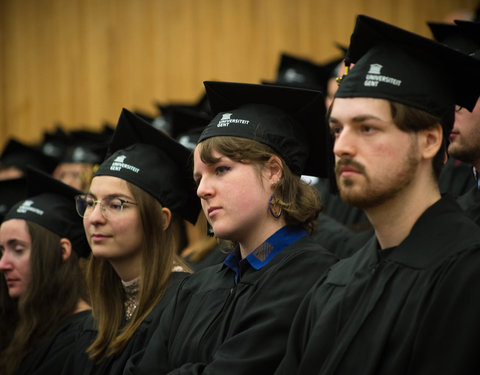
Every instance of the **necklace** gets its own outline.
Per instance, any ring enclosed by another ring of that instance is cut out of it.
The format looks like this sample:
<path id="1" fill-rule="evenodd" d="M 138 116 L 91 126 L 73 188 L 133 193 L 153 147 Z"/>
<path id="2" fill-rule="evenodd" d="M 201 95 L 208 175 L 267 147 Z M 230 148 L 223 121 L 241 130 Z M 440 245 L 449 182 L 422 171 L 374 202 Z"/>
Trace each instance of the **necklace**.
<path id="1" fill-rule="evenodd" d="M 135 312 L 137 308 L 138 300 L 139 284 L 139 280 L 138 278 L 130 282 L 126 283 L 122 281 L 124 292 L 125 299 L 124 301 L 124 305 L 125 319 L 127 322 L 131 319 Z"/>

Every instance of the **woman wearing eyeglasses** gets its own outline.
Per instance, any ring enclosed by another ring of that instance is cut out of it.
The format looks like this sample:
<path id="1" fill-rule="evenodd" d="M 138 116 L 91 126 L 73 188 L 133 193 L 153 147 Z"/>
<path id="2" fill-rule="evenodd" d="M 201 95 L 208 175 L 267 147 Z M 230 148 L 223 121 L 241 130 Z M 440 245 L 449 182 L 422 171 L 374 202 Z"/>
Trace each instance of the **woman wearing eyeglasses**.
<path id="1" fill-rule="evenodd" d="M 177 142 L 158 131 L 136 115 L 123 109 L 109 148 L 113 153 L 101 164 L 92 181 L 88 193 L 76 197 L 77 211 L 83 218 L 85 232 L 92 250 L 92 256 L 88 265 L 87 282 L 91 296 L 94 324 L 86 328 L 77 351 L 72 354 L 64 374 L 112 374 L 121 373 L 125 362 L 134 353 L 143 349 L 149 339 L 154 322 L 160 317 L 167 302 L 175 292 L 175 285 L 187 275 L 184 265 L 176 253 L 175 224 L 184 218 L 194 224 L 200 209 L 199 204 L 187 165 L 190 152 Z"/>
<path id="2" fill-rule="evenodd" d="M 90 254 L 81 220 L 76 213 L 73 198 L 79 191 L 35 170 L 27 170 L 27 191 L 24 198 L 10 208 L 0 227 L 0 272 L 5 280 L 0 281 L 7 289 L 0 287 L 0 321 L 9 321 L 12 326 L 0 332 L 0 340 L 8 339 L 4 349 L 0 354 L 0 374 L 4 375 L 17 374 L 57 374 L 62 370 L 67 356 L 72 349 L 85 321 L 91 314 L 81 261 Z M 16 304 L 16 309 L 4 311 L 7 297 Z"/>

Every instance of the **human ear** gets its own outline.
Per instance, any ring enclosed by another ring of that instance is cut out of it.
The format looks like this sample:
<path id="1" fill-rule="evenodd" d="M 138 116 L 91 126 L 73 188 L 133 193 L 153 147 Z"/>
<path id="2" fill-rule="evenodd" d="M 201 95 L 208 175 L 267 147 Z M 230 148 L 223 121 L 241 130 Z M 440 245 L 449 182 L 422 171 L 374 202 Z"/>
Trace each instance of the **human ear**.
<path id="1" fill-rule="evenodd" d="M 278 156 L 274 155 L 272 155 L 265 165 L 265 174 L 267 179 L 272 185 L 276 184 L 280 180 L 283 175 L 283 165 L 282 161 Z"/>
<path id="2" fill-rule="evenodd" d="M 443 130 L 441 124 L 435 124 L 435 125 L 427 129 L 422 130 L 420 133 L 420 140 L 421 154 L 424 159 L 433 159 L 441 147 L 443 139 Z"/>
<path id="3" fill-rule="evenodd" d="M 164 217 L 163 226 L 163 230 L 166 230 L 169 226 L 171 221 L 172 215 L 171 210 L 165 207 L 162 207 L 163 219 Z"/>
<path id="4" fill-rule="evenodd" d="M 65 261 L 70 257 L 72 249 L 72 245 L 69 239 L 65 238 L 61 238 L 60 241 L 60 245 L 62 249 L 62 257 L 63 261 Z"/>

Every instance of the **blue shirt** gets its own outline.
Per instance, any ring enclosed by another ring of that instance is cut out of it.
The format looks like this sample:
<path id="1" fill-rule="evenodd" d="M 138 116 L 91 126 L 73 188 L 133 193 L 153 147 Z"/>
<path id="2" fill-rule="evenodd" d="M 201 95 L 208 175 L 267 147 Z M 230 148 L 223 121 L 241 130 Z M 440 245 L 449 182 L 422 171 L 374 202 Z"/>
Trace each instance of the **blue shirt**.
<path id="1" fill-rule="evenodd" d="M 253 251 L 244 259 L 241 258 L 240 250 L 238 244 L 226 258 L 223 264 L 235 272 L 235 281 L 237 284 L 243 269 L 250 266 L 257 270 L 261 269 L 271 261 L 275 255 L 288 246 L 302 238 L 308 236 L 305 230 L 301 228 L 284 226 L 270 237 Z"/>

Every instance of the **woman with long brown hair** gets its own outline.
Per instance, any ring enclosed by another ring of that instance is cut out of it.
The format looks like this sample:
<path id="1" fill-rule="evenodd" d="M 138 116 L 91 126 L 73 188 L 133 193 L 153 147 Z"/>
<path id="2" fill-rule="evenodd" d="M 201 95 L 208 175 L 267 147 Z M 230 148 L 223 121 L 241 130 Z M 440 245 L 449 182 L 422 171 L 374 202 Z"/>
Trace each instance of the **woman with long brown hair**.
<path id="1" fill-rule="evenodd" d="M 1 375 L 18 374 L 52 374 L 61 371 L 66 357 L 90 312 L 83 273 L 81 269 L 79 258 L 88 256 L 90 250 L 85 238 L 81 222 L 76 215 L 73 197 L 80 192 L 42 173 L 31 170 L 27 170 L 28 198 L 19 202 L 10 209 L 0 227 L 0 270 L 4 275 L 9 296 L 17 305 L 15 324 L 11 338 L 0 356 L 0 371 Z M 11 315 L 0 319 L 12 319 Z"/>
<path id="2" fill-rule="evenodd" d="M 180 239 L 174 236 L 179 232 L 174 227 L 184 219 L 194 223 L 200 210 L 200 206 L 188 166 L 190 152 L 173 139 L 157 130 L 138 116 L 124 109 L 121 114 L 109 148 L 110 155 L 100 166 L 93 178 L 88 193 L 76 197 L 77 211 L 84 221 L 84 228 L 92 250 L 92 256 L 88 265 L 87 280 L 92 302 L 93 324 L 86 328 L 77 348 L 64 371 L 65 374 L 83 373 L 113 374 L 122 372 L 124 364 L 132 354 L 143 349 L 149 340 L 154 323 L 161 315 L 166 304 L 175 293 L 175 287 L 187 274 L 187 269 L 178 255 L 178 246 Z"/>

